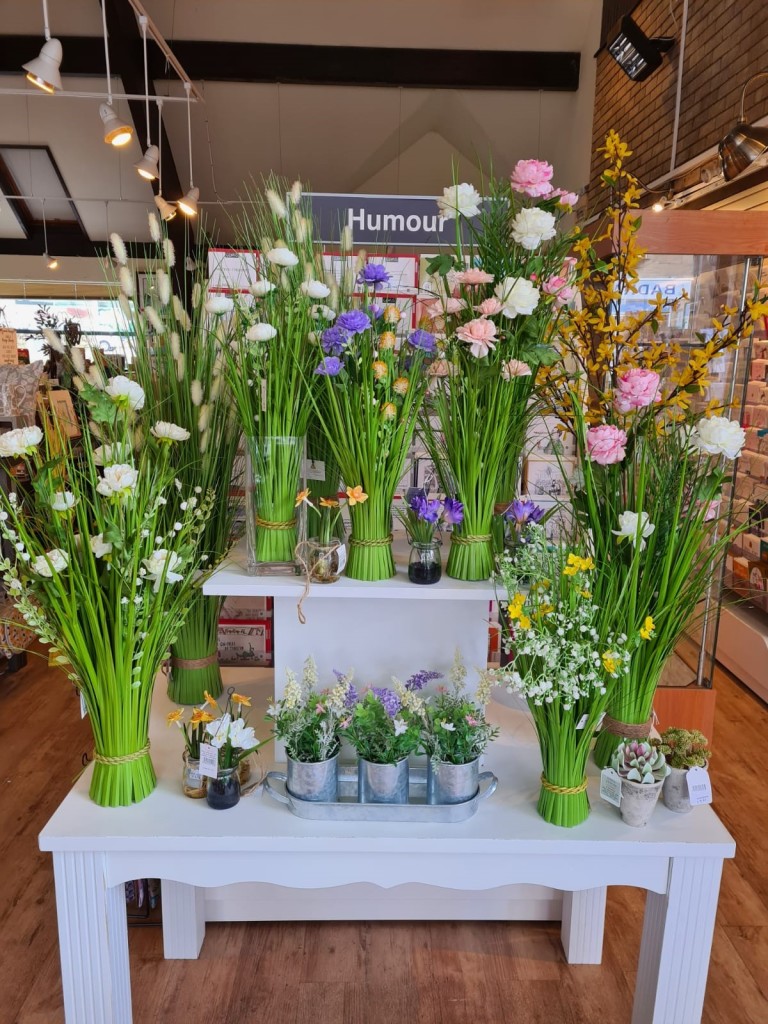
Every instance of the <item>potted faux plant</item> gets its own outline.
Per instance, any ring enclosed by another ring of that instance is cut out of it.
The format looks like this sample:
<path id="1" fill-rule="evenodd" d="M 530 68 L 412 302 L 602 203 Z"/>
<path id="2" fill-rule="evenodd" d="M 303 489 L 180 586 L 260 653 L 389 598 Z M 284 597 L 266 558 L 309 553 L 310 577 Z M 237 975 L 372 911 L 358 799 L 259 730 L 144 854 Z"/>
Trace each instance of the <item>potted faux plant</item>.
<path id="1" fill-rule="evenodd" d="M 217 776 L 208 778 L 206 796 L 208 805 L 214 809 L 225 809 L 235 806 L 239 801 L 241 793 L 241 780 L 240 767 L 261 744 L 256 738 L 253 727 L 248 726 L 243 714 L 243 707 L 250 707 L 250 699 L 234 692 L 230 687 L 226 707 L 223 713 L 213 697 L 206 695 L 206 703 L 211 709 L 219 712 L 218 717 L 212 717 L 205 725 L 206 742 L 218 750 Z"/>
<path id="2" fill-rule="evenodd" d="M 409 782 L 408 757 L 419 749 L 425 713 L 425 702 L 416 692 L 394 679 L 394 688 L 371 688 L 355 702 L 347 716 L 340 723 L 341 732 L 354 748 L 358 756 L 358 800 L 362 803 L 390 803 L 403 804 L 408 802 Z"/>
<path id="3" fill-rule="evenodd" d="M 271 704 L 268 710 L 268 720 L 272 723 L 275 737 L 285 743 L 287 764 L 286 784 L 288 791 L 299 799 L 318 802 L 334 802 L 338 800 L 339 720 L 348 714 L 348 703 L 355 698 L 350 675 L 338 675 L 337 683 L 333 688 L 319 691 L 317 671 L 313 658 L 309 657 L 305 661 L 301 683 L 291 670 L 287 670 L 287 679 L 282 699 Z"/>
<path id="4" fill-rule="evenodd" d="M 167 715 L 167 725 L 176 724 L 183 733 L 184 741 L 182 780 L 182 790 L 185 795 L 193 799 L 198 799 L 206 797 L 206 778 L 200 774 L 200 744 L 205 741 L 205 728 L 208 723 L 213 721 L 214 717 L 204 706 L 193 709 L 188 720 L 184 720 L 186 708 L 178 707 Z"/>
<path id="5" fill-rule="evenodd" d="M 396 510 L 397 515 L 406 530 L 411 547 L 408 571 L 409 582 L 422 585 L 438 583 L 442 575 L 442 567 L 439 549 L 440 541 L 434 536 L 443 524 L 454 525 L 461 523 L 463 516 L 462 504 L 458 500 L 448 497 L 443 500 L 431 499 L 422 491 L 418 491 L 409 497 L 405 508 Z"/>
<path id="6" fill-rule="evenodd" d="M 664 754 L 645 740 L 626 740 L 619 745 L 612 758 L 611 765 L 621 778 L 621 803 L 620 807 L 622 819 L 625 823 L 634 827 L 644 827 L 648 822 L 655 807 L 665 779 L 669 773 Z"/>
<path id="7" fill-rule="evenodd" d="M 450 676 L 452 689 L 440 688 L 434 698 L 427 704 L 423 735 L 423 746 L 429 758 L 427 773 L 427 804 L 453 804 L 472 799 L 479 791 L 479 760 L 489 743 L 500 731 L 485 720 L 485 708 L 488 702 L 493 681 L 489 674 L 483 674 L 473 698 L 466 691 L 465 682 L 466 670 L 458 650 Z"/>
<path id="8" fill-rule="evenodd" d="M 699 767 L 706 769 L 711 755 L 707 738 L 698 730 L 688 730 L 680 728 L 669 728 L 653 741 L 653 746 L 663 754 L 670 771 L 664 782 L 661 794 L 665 804 L 669 809 L 678 813 L 688 813 L 692 808 L 688 788 L 688 772 L 690 768 Z"/>

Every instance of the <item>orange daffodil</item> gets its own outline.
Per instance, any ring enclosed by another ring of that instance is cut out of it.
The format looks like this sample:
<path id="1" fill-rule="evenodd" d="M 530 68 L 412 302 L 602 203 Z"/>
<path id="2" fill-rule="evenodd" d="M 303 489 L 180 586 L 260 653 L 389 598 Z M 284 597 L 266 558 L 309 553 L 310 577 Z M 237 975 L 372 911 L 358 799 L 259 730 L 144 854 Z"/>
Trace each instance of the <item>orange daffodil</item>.
<path id="1" fill-rule="evenodd" d="M 340 504 L 338 500 L 333 498 L 321 497 L 319 500 L 319 506 L 326 508 L 338 508 Z"/>
<path id="2" fill-rule="evenodd" d="M 309 496 L 311 492 L 309 488 L 299 491 L 296 496 L 295 503 L 295 508 L 297 508 L 303 503 L 308 503 Z"/>
<path id="3" fill-rule="evenodd" d="M 368 494 L 365 493 L 361 485 L 358 485 L 354 487 L 347 487 L 346 492 L 347 499 L 350 506 L 353 506 L 364 503 L 368 498 Z"/>
<path id="4" fill-rule="evenodd" d="M 173 711 L 169 713 L 166 718 L 166 722 L 168 726 L 174 723 L 178 723 L 182 719 L 184 712 L 184 708 L 178 708 Z"/>
<path id="5" fill-rule="evenodd" d="M 195 726 L 213 721 L 214 721 L 214 716 L 202 708 L 195 708 L 190 719 L 190 725 Z"/>

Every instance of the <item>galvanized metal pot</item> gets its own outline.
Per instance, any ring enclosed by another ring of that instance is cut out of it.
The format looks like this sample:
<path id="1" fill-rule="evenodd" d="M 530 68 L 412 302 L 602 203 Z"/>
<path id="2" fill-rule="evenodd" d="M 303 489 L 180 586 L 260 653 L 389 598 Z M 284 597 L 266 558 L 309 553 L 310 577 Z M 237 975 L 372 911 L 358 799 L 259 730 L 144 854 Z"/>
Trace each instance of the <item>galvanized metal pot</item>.
<path id="1" fill-rule="evenodd" d="M 409 791 L 409 772 L 408 759 L 405 758 L 395 764 L 377 764 L 359 757 L 358 762 L 358 803 L 380 803 L 407 804 Z"/>
<path id="2" fill-rule="evenodd" d="M 431 759 L 428 763 L 427 776 L 426 802 L 433 805 L 462 803 L 475 797 L 479 788 L 479 757 L 467 764 L 453 764 L 441 761 L 434 765 Z"/>
<path id="3" fill-rule="evenodd" d="M 286 785 L 289 792 L 298 799 L 317 802 L 338 802 L 338 765 L 339 753 L 333 757 L 320 762 L 300 762 L 287 755 L 287 778 Z"/>

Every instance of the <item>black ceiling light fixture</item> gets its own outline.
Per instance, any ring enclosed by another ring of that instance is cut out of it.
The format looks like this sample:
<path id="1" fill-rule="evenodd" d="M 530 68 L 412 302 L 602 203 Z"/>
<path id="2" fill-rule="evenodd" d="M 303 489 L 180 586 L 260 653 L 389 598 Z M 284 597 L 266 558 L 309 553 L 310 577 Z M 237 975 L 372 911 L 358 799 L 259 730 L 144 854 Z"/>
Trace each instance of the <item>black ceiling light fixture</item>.
<path id="1" fill-rule="evenodd" d="M 628 77 L 634 81 L 644 81 L 663 63 L 663 57 L 674 45 L 674 37 L 665 37 L 648 38 L 628 14 L 622 18 L 607 35 L 606 48 Z"/>
<path id="2" fill-rule="evenodd" d="M 718 145 L 718 149 L 723 175 L 726 181 L 731 181 L 764 155 L 768 149 L 768 126 L 764 126 L 747 123 L 745 119 L 745 102 L 747 90 L 752 83 L 759 79 L 768 77 L 768 72 L 758 72 L 745 83 L 741 96 L 739 119 L 736 125 Z"/>

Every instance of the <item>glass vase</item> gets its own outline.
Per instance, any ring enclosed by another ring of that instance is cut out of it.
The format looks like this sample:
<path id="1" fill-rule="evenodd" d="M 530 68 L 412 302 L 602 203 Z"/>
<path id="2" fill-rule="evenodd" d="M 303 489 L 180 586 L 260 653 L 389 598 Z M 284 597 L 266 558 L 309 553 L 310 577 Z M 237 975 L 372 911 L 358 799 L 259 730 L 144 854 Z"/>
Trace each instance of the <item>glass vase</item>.
<path id="1" fill-rule="evenodd" d="M 240 801 L 241 787 L 238 766 L 225 769 L 219 768 L 217 779 L 207 778 L 206 799 L 209 806 L 214 809 L 227 809 L 236 805 Z"/>
<path id="2" fill-rule="evenodd" d="M 346 561 L 346 554 L 344 545 L 337 540 L 325 544 L 316 538 L 310 538 L 307 543 L 307 562 L 310 581 L 317 583 L 332 583 L 337 581 Z"/>
<path id="3" fill-rule="evenodd" d="M 206 797 L 206 778 L 200 774 L 199 767 L 199 759 L 191 757 L 185 748 L 183 755 L 182 782 L 182 789 L 185 796 L 194 799 L 200 799 Z"/>
<path id="4" fill-rule="evenodd" d="M 302 486 L 302 469 L 304 453 L 304 437 L 286 436 L 282 437 L 248 437 L 246 475 L 246 531 L 249 573 L 255 575 L 295 575 L 298 570 L 295 552 L 299 539 L 299 513 L 296 507 L 296 497 Z"/>
<path id="5" fill-rule="evenodd" d="M 439 541 L 434 540 L 427 542 L 412 542 L 408 568 L 408 577 L 411 583 L 426 585 L 437 583 L 442 575 L 442 567 Z"/>

